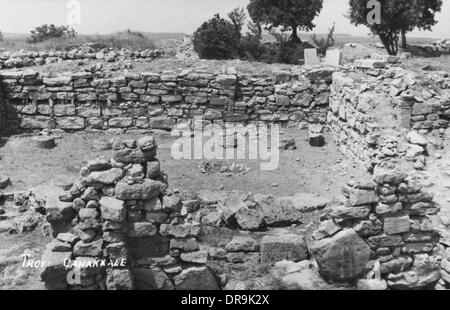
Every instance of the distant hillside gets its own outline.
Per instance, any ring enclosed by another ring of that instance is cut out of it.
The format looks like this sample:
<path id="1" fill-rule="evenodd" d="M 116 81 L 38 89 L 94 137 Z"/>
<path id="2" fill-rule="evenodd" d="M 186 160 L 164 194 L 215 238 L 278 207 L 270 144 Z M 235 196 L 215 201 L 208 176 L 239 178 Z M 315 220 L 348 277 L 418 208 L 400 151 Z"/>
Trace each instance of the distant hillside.
<path id="1" fill-rule="evenodd" d="M 352 43 L 367 44 L 382 43 L 377 36 L 353 36 L 349 34 L 344 34 L 338 33 L 340 34 L 335 34 L 335 46 L 340 47 L 347 43 Z M 431 38 L 407 37 L 408 43 L 411 44 L 419 44 L 430 43 L 436 39 Z M 304 41 L 311 41 L 311 37 L 315 33 L 300 33 L 299 36 Z M 275 38 L 271 35 L 267 33 L 263 34 L 264 42 L 274 42 Z M 320 33 L 316 34 L 318 38 L 326 38 L 327 34 Z"/>

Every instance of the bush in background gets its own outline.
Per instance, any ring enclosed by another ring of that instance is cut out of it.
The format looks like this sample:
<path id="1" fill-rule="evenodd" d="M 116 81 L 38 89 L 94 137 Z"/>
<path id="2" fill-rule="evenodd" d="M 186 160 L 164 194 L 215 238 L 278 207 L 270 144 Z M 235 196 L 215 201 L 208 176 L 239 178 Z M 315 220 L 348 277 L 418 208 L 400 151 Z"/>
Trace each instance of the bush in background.
<path id="1" fill-rule="evenodd" d="M 238 55 L 239 39 L 236 33 L 236 28 L 232 23 L 220 17 L 217 13 L 212 19 L 204 23 L 195 31 L 193 38 L 194 49 L 199 54 L 200 58 L 209 59 L 230 59 Z"/>
<path id="2" fill-rule="evenodd" d="M 71 39 L 76 38 L 76 33 L 74 29 L 67 26 L 56 26 L 53 24 L 48 25 L 46 24 L 37 27 L 31 31 L 31 35 L 26 42 L 31 43 L 37 43 L 42 42 L 53 39 Z"/>
<path id="3" fill-rule="evenodd" d="M 194 34 L 193 42 L 195 51 L 199 54 L 200 58 L 209 59 L 222 59 L 239 58 L 243 60 L 256 61 L 270 63 L 300 64 L 304 56 L 303 54 L 304 48 L 313 46 L 299 40 L 292 40 L 292 33 L 286 31 L 273 28 L 269 29 L 269 33 L 274 37 L 276 42 L 272 43 L 263 43 L 263 23 L 257 20 L 250 21 L 247 26 L 248 30 L 243 36 L 242 32 L 246 19 L 245 9 L 241 8 L 236 8 L 228 14 L 229 21 L 222 18 L 218 15 L 203 24 Z"/>
<path id="4" fill-rule="evenodd" d="M 333 24 L 332 28 L 330 28 L 326 38 L 318 38 L 316 34 L 312 35 L 311 39 L 316 47 L 318 52 L 318 54 L 325 55 L 327 50 L 331 47 L 333 47 L 335 43 L 334 33 L 335 29 L 335 24 Z"/>

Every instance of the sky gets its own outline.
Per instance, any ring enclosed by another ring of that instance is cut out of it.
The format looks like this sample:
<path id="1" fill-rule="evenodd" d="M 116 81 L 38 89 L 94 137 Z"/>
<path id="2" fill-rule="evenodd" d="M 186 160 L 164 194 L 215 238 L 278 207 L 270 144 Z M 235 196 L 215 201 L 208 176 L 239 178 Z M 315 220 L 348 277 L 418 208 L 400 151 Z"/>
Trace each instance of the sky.
<path id="1" fill-rule="evenodd" d="M 246 6 L 250 0 L 0 0 L 0 31 L 7 33 L 27 33 L 36 26 L 46 23 L 53 23 L 57 25 L 68 25 L 70 15 L 74 23 L 70 24 L 79 34 L 105 34 L 128 29 L 145 32 L 179 32 L 191 34 L 200 26 L 202 22 L 212 17 L 215 13 L 219 13 L 223 16 L 232 9 L 239 6 Z M 348 0 L 324 0 L 323 9 L 320 14 L 315 20 L 316 27 L 311 33 L 325 33 L 336 22 L 336 33 L 366 36 L 369 32 L 365 26 L 356 27 L 349 22 L 345 15 L 348 11 Z M 439 22 L 431 32 L 423 32 L 415 31 L 409 35 L 419 37 L 450 38 L 450 0 L 444 0 L 442 11 L 437 17 Z M 78 24 L 76 11 L 72 9 L 73 3 L 79 3 L 80 7 L 79 22 Z"/>

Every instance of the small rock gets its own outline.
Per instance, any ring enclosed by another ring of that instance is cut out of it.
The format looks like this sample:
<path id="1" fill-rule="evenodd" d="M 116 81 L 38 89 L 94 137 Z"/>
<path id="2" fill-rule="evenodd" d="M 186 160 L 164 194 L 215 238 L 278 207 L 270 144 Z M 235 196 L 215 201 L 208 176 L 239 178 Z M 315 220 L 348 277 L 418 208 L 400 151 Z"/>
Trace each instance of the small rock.
<path id="1" fill-rule="evenodd" d="M 33 137 L 32 139 L 34 143 L 37 148 L 46 149 L 51 149 L 55 147 L 56 145 L 54 137 L 48 136 L 35 136 L 37 137 Z"/>
<path id="2" fill-rule="evenodd" d="M 422 136 L 416 132 L 412 131 L 407 134 L 407 138 L 410 143 L 415 144 L 422 146 L 426 146 L 427 144 L 427 140 Z"/>
<path id="3" fill-rule="evenodd" d="M 259 242 L 252 238 L 247 236 L 235 236 L 225 247 L 225 249 L 229 252 L 255 252 L 259 251 Z"/>
<path id="4" fill-rule="evenodd" d="M 9 177 L 4 175 L 0 175 L 0 189 L 4 189 L 5 188 L 11 184 L 10 178 Z"/>

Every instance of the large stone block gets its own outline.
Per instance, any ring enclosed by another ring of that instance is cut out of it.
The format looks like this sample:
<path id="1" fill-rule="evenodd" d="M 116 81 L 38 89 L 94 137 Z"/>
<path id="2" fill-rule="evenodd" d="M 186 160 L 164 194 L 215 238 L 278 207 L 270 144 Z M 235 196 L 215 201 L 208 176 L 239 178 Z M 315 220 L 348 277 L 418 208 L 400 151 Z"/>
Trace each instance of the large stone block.
<path id="1" fill-rule="evenodd" d="M 127 233 L 128 237 L 133 238 L 149 237 L 154 236 L 157 232 L 157 228 L 152 223 L 148 222 L 136 222 L 134 223 L 129 223 Z"/>
<path id="2" fill-rule="evenodd" d="M 106 281 L 106 285 L 108 290 L 130 290 L 134 289 L 133 284 L 131 272 L 127 269 L 108 269 L 106 273 L 107 277 Z"/>
<path id="3" fill-rule="evenodd" d="M 409 232 L 411 225 L 411 220 L 409 216 L 408 215 L 404 215 L 402 216 L 386 217 L 384 220 L 384 230 L 387 235 L 391 235 Z"/>
<path id="4" fill-rule="evenodd" d="M 93 183 L 99 183 L 107 185 L 112 185 L 116 183 L 118 181 L 124 176 L 124 172 L 122 169 L 118 168 L 112 168 L 112 169 L 104 171 L 95 171 L 89 174 L 87 178 L 88 182 L 92 184 Z"/>
<path id="5" fill-rule="evenodd" d="M 264 263 L 273 263 L 284 260 L 290 260 L 295 262 L 303 260 L 308 258 L 308 252 L 306 243 L 304 237 L 299 235 L 291 234 L 282 234 L 284 235 L 264 236 L 260 242 L 261 262 Z"/>
<path id="6" fill-rule="evenodd" d="M 82 241 L 78 241 L 75 245 L 73 249 L 73 255 L 76 257 L 80 256 L 82 257 L 86 256 L 87 257 L 100 257 L 103 253 L 102 247 L 103 241 L 104 240 L 100 239 L 89 243 Z"/>
<path id="7" fill-rule="evenodd" d="M 135 148 L 133 149 L 129 148 L 126 148 L 119 150 L 114 153 L 114 159 L 118 162 L 126 164 L 144 164 L 147 162 L 154 160 L 154 159 L 156 155 L 156 148 L 146 151 L 144 151 L 139 148 Z"/>
<path id="8" fill-rule="evenodd" d="M 349 187 L 345 187 L 343 190 L 347 198 L 348 196 L 348 203 L 353 206 L 369 205 L 372 204 L 378 203 L 379 199 L 377 195 L 374 190 L 368 190 Z"/>
<path id="9" fill-rule="evenodd" d="M 220 289 L 214 276 L 211 272 L 207 267 L 192 267 L 182 271 L 180 274 L 175 276 L 173 280 L 177 290 L 217 290 Z"/>
<path id="10" fill-rule="evenodd" d="M 159 196 L 163 191 L 167 185 L 161 182 L 148 179 L 144 179 L 142 183 L 131 184 L 131 185 L 124 182 L 120 182 L 116 184 L 115 190 L 115 194 L 118 199 L 123 200 L 147 200 Z"/>
<path id="11" fill-rule="evenodd" d="M 23 116 L 20 120 L 20 127 L 26 129 L 40 129 L 51 128 L 52 124 L 53 123 L 51 118 L 50 117 L 42 116 Z"/>
<path id="12" fill-rule="evenodd" d="M 63 289 L 67 288 L 67 281 L 66 283 L 67 274 L 69 271 L 64 264 L 66 261 L 71 259 L 72 252 L 51 252 L 50 250 L 46 250 L 42 256 L 42 261 L 46 261 L 46 264 L 42 265 L 40 271 L 40 277 L 45 283 L 47 289 Z"/>
<path id="13" fill-rule="evenodd" d="M 362 275 L 365 270 L 370 257 L 371 252 L 369 247 L 362 238 L 358 236 L 356 232 L 352 229 L 348 229 L 338 233 L 332 237 L 315 242 L 311 245 L 310 250 L 315 257 L 320 269 L 320 273 L 325 277 L 337 281 L 346 281 L 354 279 Z"/>
<path id="14" fill-rule="evenodd" d="M 102 197 L 99 203 L 100 204 L 101 216 L 103 219 L 118 222 L 124 221 L 126 217 L 126 209 L 124 205 L 124 202 L 113 197 Z"/>
<path id="15" fill-rule="evenodd" d="M 174 286 L 168 276 L 158 267 L 152 268 L 136 268 L 132 270 L 133 280 L 134 284 L 134 288 L 138 290 L 173 290 Z"/>
<path id="16" fill-rule="evenodd" d="M 158 236 L 160 235 L 155 235 L 155 236 L 139 238 L 128 238 L 129 254 L 135 259 L 145 258 L 152 257 L 161 257 L 169 253 L 169 238 Z"/>
<path id="17" fill-rule="evenodd" d="M 77 130 L 85 128 L 85 122 L 84 118 L 78 117 L 57 117 L 56 120 L 57 126 L 62 129 L 75 130 Z"/>
<path id="18" fill-rule="evenodd" d="M 155 129 L 170 130 L 174 127 L 176 123 L 174 119 L 173 118 L 165 117 L 152 117 L 154 118 L 150 118 L 149 125 L 150 123 L 150 128 Z"/>

